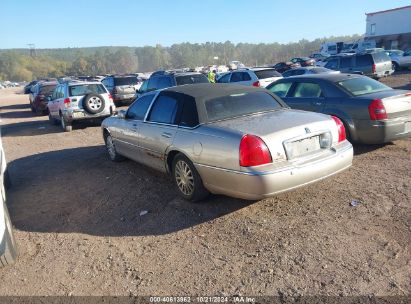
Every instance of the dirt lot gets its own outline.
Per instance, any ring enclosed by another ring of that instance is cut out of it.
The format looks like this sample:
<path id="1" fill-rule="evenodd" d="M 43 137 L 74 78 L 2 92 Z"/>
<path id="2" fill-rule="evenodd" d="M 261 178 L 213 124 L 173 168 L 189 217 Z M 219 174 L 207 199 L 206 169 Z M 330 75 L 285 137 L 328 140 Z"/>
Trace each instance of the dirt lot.
<path id="1" fill-rule="evenodd" d="M 400 140 L 391 144 L 374 146 L 356 146 L 353 166 L 348 171 L 314 185 L 254 203 L 215 195 L 203 203 L 190 204 L 179 199 L 169 179 L 134 162 L 112 163 L 107 159 L 99 126 L 91 124 L 79 125 L 72 133 L 62 133 L 59 127 L 50 125 L 45 117 L 34 117 L 28 107 L 28 97 L 15 89 L 0 90 L 3 140 L 13 185 L 9 192 L 8 202 L 20 250 L 20 257 L 14 266 L 0 269 L 0 295 L 273 295 L 288 296 L 311 295 L 411 295 L 411 140 Z M 402 73 L 383 81 L 392 86 L 411 89 L 411 73 Z M 361 202 L 356 208 L 349 205 L 353 198 Z M 146 215 L 140 216 L 143 210 L 149 211 Z"/>

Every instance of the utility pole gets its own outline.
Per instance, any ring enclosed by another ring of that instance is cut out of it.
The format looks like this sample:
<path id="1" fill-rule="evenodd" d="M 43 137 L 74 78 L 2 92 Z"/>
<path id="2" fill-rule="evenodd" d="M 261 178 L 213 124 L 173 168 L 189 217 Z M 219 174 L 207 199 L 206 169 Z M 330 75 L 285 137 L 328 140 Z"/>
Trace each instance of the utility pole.
<path id="1" fill-rule="evenodd" d="M 30 55 L 31 57 L 35 57 L 36 55 L 35 44 L 27 44 L 29 47 L 30 51 Z"/>

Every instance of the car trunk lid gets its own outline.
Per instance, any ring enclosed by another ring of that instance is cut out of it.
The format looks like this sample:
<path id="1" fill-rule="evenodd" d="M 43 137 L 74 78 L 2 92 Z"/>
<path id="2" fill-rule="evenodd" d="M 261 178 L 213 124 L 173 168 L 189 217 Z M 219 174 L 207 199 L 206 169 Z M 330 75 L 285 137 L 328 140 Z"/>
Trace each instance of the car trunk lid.
<path id="1" fill-rule="evenodd" d="M 333 138 L 333 142 L 336 142 L 338 138 L 338 132 L 335 124 L 328 115 L 295 110 L 284 109 L 275 111 L 245 116 L 227 120 L 215 122 L 210 124 L 217 127 L 226 128 L 246 134 L 256 135 L 262 139 L 269 149 L 272 156 L 273 162 L 293 159 L 310 154 L 320 152 L 319 139 L 320 134 L 329 132 Z M 293 149 L 293 153 L 289 152 Z"/>
<path id="2" fill-rule="evenodd" d="M 388 119 L 393 119 L 401 117 L 411 116 L 411 91 L 403 90 L 388 90 L 386 91 L 378 92 L 361 96 L 358 97 L 361 99 L 366 99 L 371 102 L 374 100 L 381 100 L 385 108 L 386 113 Z"/>

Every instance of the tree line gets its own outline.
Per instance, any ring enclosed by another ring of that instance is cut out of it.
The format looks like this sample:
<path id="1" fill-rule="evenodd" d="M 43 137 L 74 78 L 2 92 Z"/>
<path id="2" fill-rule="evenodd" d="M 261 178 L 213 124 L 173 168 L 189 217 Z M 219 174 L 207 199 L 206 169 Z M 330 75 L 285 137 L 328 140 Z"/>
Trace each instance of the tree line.
<path id="1" fill-rule="evenodd" d="M 51 77 L 89 75 L 118 74 L 153 71 L 161 69 L 182 68 L 193 68 L 198 66 L 219 65 L 224 65 L 233 60 L 238 60 L 249 66 L 259 66 L 276 63 L 282 61 L 286 61 L 295 56 L 307 56 L 319 50 L 321 44 L 326 41 L 355 41 L 363 37 L 358 35 L 321 38 L 310 41 L 304 39 L 299 41 L 285 44 L 275 43 L 262 43 L 258 44 L 244 43 L 235 44 L 229 41 L 217 43 L 211 42 L 201 43 L 186 43 L 174 44 L 168 47 L 160 45 L 139 47 L 102 47 L 80 48 L 48 49 L 36 49 L 35 54 L 31 54 L 29 49 L 16 49 L 0 50 L 0 80 L 27 81 L 40 78 Z"/>

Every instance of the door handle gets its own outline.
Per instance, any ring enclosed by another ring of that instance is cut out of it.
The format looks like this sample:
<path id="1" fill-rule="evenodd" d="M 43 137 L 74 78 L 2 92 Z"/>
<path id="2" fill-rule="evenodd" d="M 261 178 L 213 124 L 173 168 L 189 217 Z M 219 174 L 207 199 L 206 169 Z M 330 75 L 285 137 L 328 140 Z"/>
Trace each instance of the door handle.
<path id="1" fill-rule="evenodd" d="M 319 106 L 323 104 L 320 102 L 313 102 L 313 104 Z"/>
<path id="2" fill-rule="evenodd" d="M 172 136 L 172 134 L 167 132 L 165 132 L 161 134 L 161 136 L 167 138 L 171 138 Z"/>

